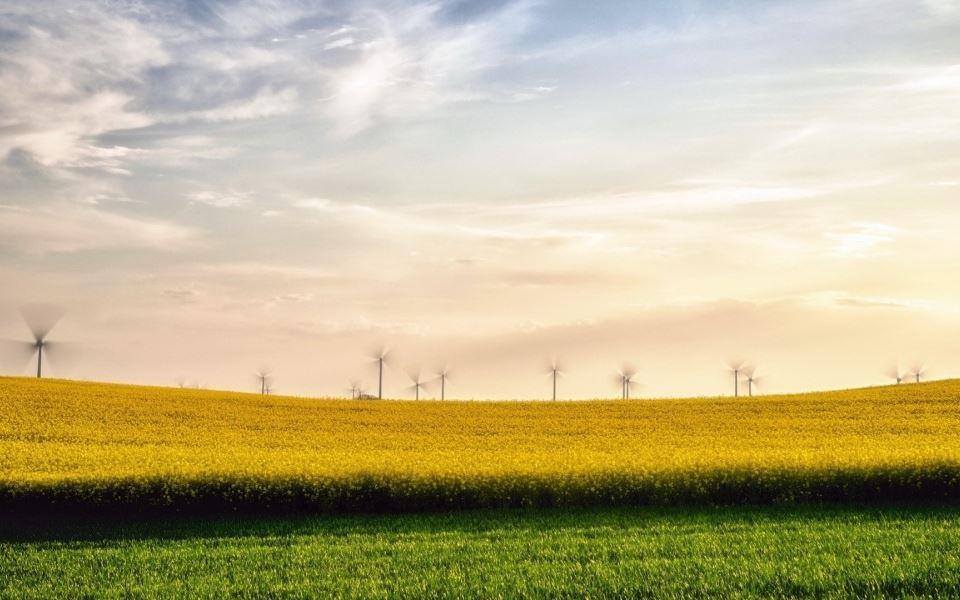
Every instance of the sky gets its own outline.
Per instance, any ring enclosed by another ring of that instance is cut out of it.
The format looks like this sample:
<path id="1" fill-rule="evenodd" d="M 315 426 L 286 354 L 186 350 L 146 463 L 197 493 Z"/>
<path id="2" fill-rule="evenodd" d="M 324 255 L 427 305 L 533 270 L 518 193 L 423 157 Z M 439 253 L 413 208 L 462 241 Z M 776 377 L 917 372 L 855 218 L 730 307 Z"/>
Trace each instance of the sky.
<path id="1" fill-rule="evenodd" d="M 730 360 L 747 360 L 757 367 L 763 393 L 882 384 L 890 367 L 924 365 L 937 379 L 960 373 L 960 0 L 645 1 L 509 0 L 451 1 L 0 1 L 0 338 L 27 338 L 18 307 L 38 301 L 67 309 L 50 339 L 74 342 L 73 359 L 49 365 L 54 376 L 256 391 L 255 371 L 272 368 L 275 393 L 343 396 L 354 378 L 375 394 L 377 373 L 369 356 L 382 346 L 390 349 L 384 395 L 408 398 L 411 374 L 429 379 L 445 364 L 452 372 L 447 395 L 463 398 L 544 398 L 551 394 L 547 366 L 556 358 L 565 368 L 558 385 L 562 399 L 618 396 L 615 371 L 626 361 L 636 367 L 639 397 L 731 394 Z M 5 356 L 0 374 L 29 373 L 24 361 Z"/>

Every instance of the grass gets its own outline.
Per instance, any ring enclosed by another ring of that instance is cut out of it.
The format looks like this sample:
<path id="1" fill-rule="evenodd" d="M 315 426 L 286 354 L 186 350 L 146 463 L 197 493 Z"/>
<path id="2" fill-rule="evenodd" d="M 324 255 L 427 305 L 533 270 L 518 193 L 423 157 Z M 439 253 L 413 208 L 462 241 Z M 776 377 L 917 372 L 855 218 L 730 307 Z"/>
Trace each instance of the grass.
<path id="1" fill-rule="evenodd" d="M 757 398 L 571 402 L 440 402 L 323 400 L 21 378 L 0 378 L 0 509 L 17 512 L 91 510 L 228 512 L 233 510 L 334 512 L 425 510 L 490 507 L 755 504 L 841 502 L 862 504 L 953 503 L 960 493 L 960 381 Z"/>
<path id="2" fill-rule="evenodd" d="M 798 508 L 658 509 L 606 509 L 582 511 L 484 511 L 441 514 L 279 518 L 205 521 L 140 521 L 123 524 L 8 522 L 0 532 L 0 597 L 18 598 L 151 596 L 160 597 L 288 596 L 293 597 L 407 598 L 455 597 L 466 598 L 707 597 L 798 597 L 954 596 L 960 585 L 960 511 L 953 509 Z"/>

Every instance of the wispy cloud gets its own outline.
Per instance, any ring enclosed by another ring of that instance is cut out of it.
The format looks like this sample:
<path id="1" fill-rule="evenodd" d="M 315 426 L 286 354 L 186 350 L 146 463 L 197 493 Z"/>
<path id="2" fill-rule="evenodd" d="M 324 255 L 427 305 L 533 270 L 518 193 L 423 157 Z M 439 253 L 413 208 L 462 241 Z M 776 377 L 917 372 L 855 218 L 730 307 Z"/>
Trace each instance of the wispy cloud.
<path id="1" fill-rule="evenodd" d="M 191 202 L 219 208 L 233 208 L 249 204 L 251 201 L 251 192 L 223 191 L 202 190 L 189 193 L 187 197 Z"/>
<path id="2" fill-rule="evenodd" d="M 427 115 L 446 104 L 487 98 L 490 93 L 477 88 L 477 79 L 484 71 L 509 60 L 508 45 L 526 28 L 533 3 L 517 1 L 480 19 L 463 24 L 442 21 L 440 3 L 413 4 L 403 10 L 393 12 L 377 11 L 357 16 L 365 20 L 360 26 L 366 37 L 353 57 L 331 73 L 328 83 L 330 94 L 324 101 L 323 111 L 334 123 L 336 133 L 342 137 L 349 137 L 370 127 L 379 120 L 405 119 Z M 356 45 L 350 37 L 327 43 L 327 48 L 346 46 L 345 39 Z"/>
<path id="3" fill-rule="evenodd" d="M 333 276 L 333 272 L 316 267 L 285 264 L 277 264 L 265 262 L 228 262 L 203 264 L 199 267 L 204 273 L 247 278 L 262 281 L 275 279 L 296 280 L 305 280 L 326 279 Z"/>
<path id="4" fill-rule="evenodd" d="M 158 116 L 158 118 L 167 122 L 182 122 L 197 121 L 226 122 L 266 118 L 287 114 L 293 111 L 298 105 L 298 92 L 293 87 L 276 90 L 269 88 L 261 89 L 252 97 L 235 100 L 214 107 L 201 110 L 192 110 Z"/>
<path id="5" fill-rule="evenodd" d="M 104 151 L 92 142 L 95 137 L 105 132 L 149 126 L 153 121 L 149 114 L 134 106 L 135 96 L 127 90 L 140 84 L 145 69 L 165 65 L 170 59 L 159 39 L 136 21 L 112 14 L 99 5 L 91 4 L 69 11 L 59 10 L 56 2 L 42 2 L 9 6 L 4 9 L 5 28 L 15 32 L 0 49 L 0 88 L 4 89 L 0 101 L 0 158 L 17 147 L 30 152 L 44 165 L 96 166 Z M 113 168 L 117 164 L 108 162 L 106 166 Z"/>
<path id="6" fill-rule="evenodd" d="M 93 207 L 81 207 L 65 205 L 34 209 L 0 206 L 0 245 L 26 254 L 39 255 L 55 253 L 72 253 L 95 250 L 148 249 L 166 252 L 177 252 L 197 245 L 202 239 L 197 229 L 158 219 L 138 218 L 123 215 Z"/>
<path id="7" fill-rule="evenodd" d="M 846 231 L 834 233 L 826 233 L 827 237 L 835 241 L 835 245 L 832 251 L 833 255 L 841 257 L 863 257 L 891 253 L 890 248 L 882 249 L 882 245 L 888 244 L 896 239 L 898 228 L 887 224 L 879 223 L 864 223 L 851 226 Z"/>

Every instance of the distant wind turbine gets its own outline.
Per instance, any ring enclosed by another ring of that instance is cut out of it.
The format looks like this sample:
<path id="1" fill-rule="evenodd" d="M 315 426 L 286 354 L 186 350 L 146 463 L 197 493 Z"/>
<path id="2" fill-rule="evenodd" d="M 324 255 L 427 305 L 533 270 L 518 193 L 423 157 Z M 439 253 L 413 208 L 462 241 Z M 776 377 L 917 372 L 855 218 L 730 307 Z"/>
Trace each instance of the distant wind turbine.
<path id="1" fill-rule="evenodd" d="M 448 367 L 445 366 L 437 372 L 437 379 L 440 383 L 441 395 L 441 401 L 445 400 L 445 385 L 449 377 L 450 372 Z"/>
<path id="2" fill-rule="evenodd" d="M 913 367 L 909 375 L 914 378 L 916 383 L 920 383 L 922 378 L 926 373 L 926 367 L 922 365 L 917 365 Z"/>
<path id="3" fill-rule="evenodd" d="M 49 363 L 51 355 L 68 351 L 68 344 L 49 341 L 49 334 L 64 314 L 63 309 L 57 306 L 46 304 L 31 304 L 21 307 L 20 313 L 32 335 L 33 341 L 11 340 L 3 340 L 3 347 L 9 350 L 14 360 L 21 361 L 20 365 L 32 361 L 34 354 L 36 357 L 36 378 L 42 378 L 44 359 Z M 59 360 L 67 357 L 63 356 Z"/>
<path id="4" fill-rule="evenodd" d="M 755 367 L 746 367 L 743 372 L 744 379 L 748 386 L 748 394 L 751 398 L 754 394 L 754 388 L 758 386 L 760 382 L 763 378 L 757 375 Z"/>
<path id="5" fill-rule="evenodd" d="M 260 386 L 260 393 L 263 395 L 268 395 L 272 390 L 272 384 L 273 380 L 270 369 L 262 368 L 257 371 L 256 376 Z"/>
<path id="6" fill-rule="evenodd" d="M 622 400 L 629 400 L 631 388 L 637 383 L 633 380 L 637 373 L 636 369 L 625 363 L 617 372 L 616 376 L 620 386 Z"/>
<path id="7" fill-rule="evenodd" d="M 889 378 L 894 380 L 898 385 L 902 383 L 905 377 L 905 373 L 901 370 L 899 366 L 894 366 L 888 369 L 886 373 Z"/>
<path id="8" fill-rule="evenodd" d="M 385 347 L 381 347 L 376 351 L 374 352 L 371 358 L 377 364 L 378 370 L 378 391 L 377 395 L 378 399 L 382 399 L 384 366 L 388 364 L 387 357 L 390 351 Z"/>
<path id="9" fill-rule="evenodd" d="M 415 392 L 415 399 L 419 401 L 420 391 L 424 389 L 426 384 L 422 379 L 419 371 L 415 371 L 417 372 L 407 374 L 413 384 L 408 389 Z"/>
<path id="10" fill-rule="evenodd" d="M 351 400 L 355 400 L 360 398 L 363 393 L 360 383 L 356 380 L 350 380 L 350 386 L 347 390 L 351 395 Z"/>
<path id="11" fill-rule="evenodd" d="M 557 396 L 557 382 L 558 376 L 562 376 L 564 372 L 563 368 L 558 360 L 555 358 L 550 362 L 547 373 L 551 376 L 552 382 L 552 400 L 556 402 Z"/>
<path id="12" fill-rule="evenodd" d="M 735 398 L 739 396 L 739 386 L 741 374 L 746 366 L 744 360 L 734 360 L 728 362 L 728 369 L 733 373 Z"/>

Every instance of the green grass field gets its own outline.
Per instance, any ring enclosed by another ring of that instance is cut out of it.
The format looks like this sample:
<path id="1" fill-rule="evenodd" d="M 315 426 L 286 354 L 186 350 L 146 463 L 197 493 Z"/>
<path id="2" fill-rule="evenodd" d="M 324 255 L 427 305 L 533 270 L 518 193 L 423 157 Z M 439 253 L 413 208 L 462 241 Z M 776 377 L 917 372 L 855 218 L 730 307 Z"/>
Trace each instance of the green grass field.
<path id="1" fill-rule="evenodd" d="M 0 532 L 0 596 L 7 598 L 97 597 L 184 597 L 265 596 L 377 598 L 612 597 L 800 597 L 954 596 L 960 589 L 960 509 L 793 508 L 659 509 L 611 509 L 582 511 L 486 511 L 423 515 L 311 517 L 210 521 L 137 521 L 122 525 L 82 522 L 5 522 Z"/>

